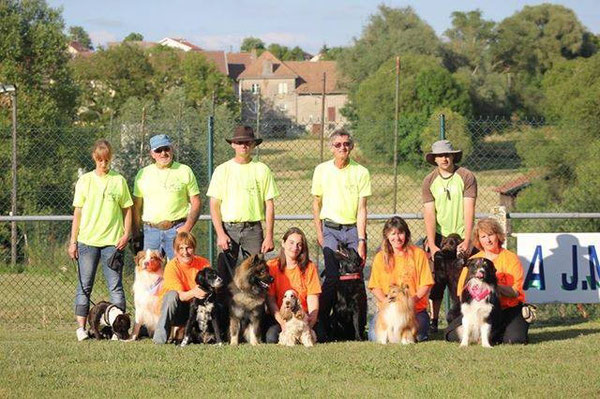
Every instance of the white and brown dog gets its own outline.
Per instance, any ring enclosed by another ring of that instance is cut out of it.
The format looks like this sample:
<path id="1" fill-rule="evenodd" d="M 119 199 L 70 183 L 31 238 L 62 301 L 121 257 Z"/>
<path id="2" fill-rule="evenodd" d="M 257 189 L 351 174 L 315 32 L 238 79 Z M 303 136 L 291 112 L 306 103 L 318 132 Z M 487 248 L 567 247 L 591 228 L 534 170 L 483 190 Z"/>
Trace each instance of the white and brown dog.
<path id="1" fill-rule="evenodd" d="M 410 297 L 408 285 L 404 284 L 400 286 L 392 284 L 388 293 L 386 302 L 380 305 L 379 313 L 375 325 L 375 331 L 376 341 L 382 344 L 393 343 L 411 344 L 416 342 L 417 327 L 417 323 L 414 310 L 414 303 Z"/>
<path id="2" fill-rule="evenodd" d="M 135 278 L 133 286 L 133 291 L 135 307 L 135 323 L 131 339 L 136 340 L 139 336 L 141 326 L 145 326 L 150 336 L 152 336 L 156 328 L 160 314 L 160 301 L 159 294 L 161 290 L 163 282 L 163 273 L 164 259 L 158 250 L 139 251 L 135 258 Z"/>
<path id="3" fill-rule="evenodd" d="M 306 314 L 302 307 L 296 291 L 290 289 L 285 292 L 283 298 L 282 305 L 279 312 L 281 316 L 285 321 L 285 329 L 279 334 L 279 345 L 292 346 L 296 344 L 302 344 L 306 347 L 313 347 L 316 341 L 316 334 L 310 327 L 306 319 Z"/>

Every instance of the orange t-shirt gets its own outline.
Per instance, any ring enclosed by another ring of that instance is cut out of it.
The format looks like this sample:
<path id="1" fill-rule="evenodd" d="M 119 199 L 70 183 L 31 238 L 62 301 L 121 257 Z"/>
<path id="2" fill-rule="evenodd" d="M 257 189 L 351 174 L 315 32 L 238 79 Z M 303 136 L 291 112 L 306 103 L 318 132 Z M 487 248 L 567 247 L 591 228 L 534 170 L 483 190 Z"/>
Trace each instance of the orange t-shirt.
<path id="1" fill-rule="evenodd" d="M 390 272 L 386 272 L 386 265 L 384 261 L 383 252 L 378 252 L 375 256 L 371 269 L 371 273 L 368 285 L 369 289 L 380 288 L 387 296 L 391 284 L 397 284 L 406 283 L 409 287 L 409 292 L 411 296 L 415 296 L 418 289 L 424 286 L 432 286 L 434 283 L 426 253 L 420 248 L 410 244 L 405 255 L 394 255 L 395 264 L 394 269 Z M 420 312 L 426 309 L 428 304 L 429 295 L 426 295 L 415 304 L 415 312 Z"/>
<path id="2" fill-rule="evenodd" d="M 493 261 L 496 271 L 499 286 L 500 285 L 510 286 L 520 294 L 514 298 L 499 295 L 500 304 L 502 309 L 516 306 L 520 303 L 525 301 L 525 295 L 523 289 L 524 276 L 521 264 L 517 255 L 509 250 L 502 249 L 495 261 Z M 462 271 L 458 281 L 457 294 L 460 298 L 466 279 L 468 270 L 465 266 Z M 485 257 L 484 250 L 470 257 L 473 258 L 481 258 Z"/>
<path id="3" fill-rule="evenodd" d="M 165 268 L 163 285 L 160 295 L 162 302 L 162 296 L 167 292 L 172 290 L 177 291 L 188 291 L 196 286 L 195 279 L 197 273 L 206 267 L 211 266 L 208 260 L 199 256 L 195 256 L 190 264 L 180 264 L 175 258 L 168 262 Z"/>
<path id="4" fill-rule="evenodd" d="M 291 269 L 287 268 L 282 272 L 279 269 L 279 258 L 268 260 L 269 273 L 274 278 L 274 282 L 270 285 L 268 294 L 276 299 L 277 306 L 280 308 L 282 303 L 284 293 L 290 289 L 294 289 L 298 294 L 303 309 L 308 313 L 307 298 L 308 295 L 317 295 L 321 293 L 321 286 L 316 266 L 310 260 L 303 275 L 299 268 L 295 267 Z"/>

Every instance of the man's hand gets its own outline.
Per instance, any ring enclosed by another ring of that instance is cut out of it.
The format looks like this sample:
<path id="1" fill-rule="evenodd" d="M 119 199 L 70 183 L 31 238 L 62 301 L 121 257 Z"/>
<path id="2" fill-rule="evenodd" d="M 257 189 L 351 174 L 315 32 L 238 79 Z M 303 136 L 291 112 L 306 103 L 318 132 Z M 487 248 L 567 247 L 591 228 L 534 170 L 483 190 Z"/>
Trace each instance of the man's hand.
<path id="1" fill-rule="evenodd" d="M 217 244 L 220 249 L 224 251 L 228 250 L 230 246 L 230 241 L 231 241 L 230 237 L 226 234 L 221 234 L 223 235 L 217 235 Z"/>
<path id="2" fill-rule="evenodd" d="M 177 233 L 186 232 L 184 233 L 189 233 L 191 229 L 187 226 L 187 223 L 185 223 L 178 228 L 176 230 Z"/>
<path id="3" fill-rule="evenodd" d="M 123 235 L 119 240 L 116 245 L 115 244 L 117 250 L 123 250 L 126 246 L 128 242 L 128 235 Z"/>
<path id="4" fill-rule="evenodd" d="M 70 258 L 74 260 L 78 258 L 78 254 L 77 245 L 76 243 L 71 243 L 73 244 L 69 244 L 68 251 Z"/>
<path id="5" fill-rule="evenodd" d="M 261 246 L 261 253 L 264 253 L 262 254 L 272 251 L 274 248 L 274 243 L 272 237 L 265 237 L 265 238 Z"/>
<path id="6" fill-rule="evenodd" d="M 323 247 L 323 232 L 321 231 L 317 231 L 317 241 L 319 245 L 319 246 Z"/>
<path id="7" fill-rule="evenodd" d="M 362 260 L 363 265 L 365 264 L 366 260 L 367 249 L 366 242 L 364 241 L 359 241 L 358 246 L 358 251 L 357 251 Z"/>
<path id="8" fill-rule="evenodd" d="M 459 253 L 463 253 L 468 255 L 470 248 L 470 241 L 467 239 L 466 239 L 457 246 L 457 254 Z"/>

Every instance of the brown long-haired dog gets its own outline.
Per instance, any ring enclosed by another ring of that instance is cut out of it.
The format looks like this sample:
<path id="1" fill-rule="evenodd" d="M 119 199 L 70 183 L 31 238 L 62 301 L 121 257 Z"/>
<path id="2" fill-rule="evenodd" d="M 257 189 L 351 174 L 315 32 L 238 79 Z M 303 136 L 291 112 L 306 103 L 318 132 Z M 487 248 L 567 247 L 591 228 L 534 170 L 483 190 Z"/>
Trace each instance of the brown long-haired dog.
<path id="1" fill-rule="evenodd" d="M 139 252 L 135 257 L 135 278 L 133 286 L 133 291 L 135 307 L 135 323 L 131 339 L 136 340 L 139 336 L 141 325 L 145 325 L 149 335 L 152 336 L 155 330 L 160 314 L 160 301 L 159 294 L 162 287 L 163 279 L 164 259 L 158 250 L 149 250 Z"/>
<path id="2" fill-rule="evenodd" d="M 417 331 L 417 323 L 414 310 L 414 305 L 410 297 L 408 285 L 404 284 L 400 286 L 392 284 L 388 293 L 386 302 L 380 305 L 379 315 L 378 315 L 375 326 L 376 341 L 382 344 L 391 343 L 397 343 L 408 344 L 415 343 Z"/>
<path id="3" fill-rule="evenodd" d="M 313 347 L 316 341 L 316 334 L 310 327 L 306 319 L 306 314 L 302 307 L 297 294 L 293 289 L 285 291 L 283 298 L 282 305 L 279 311 L 282 318 L 286 321 L 285 328 L 279 335 L 279 345 L 292 346 L 300 343 L 307 347 Z"/>
<path id="4" fill-rule="evenodd" d="M 262 254 L 251 256 L 242 262 L 236 270 L 233 280 L 229 286 L 232 296 L 230 310 L 230 324 L 229 328 L 231 345 L 238 345 L 240 332 L 242 332 L 247 342 L 252 345 L 256 345 L 260 343 L 260 327 L 261 319 L 264 315 L 266 298 L 269 286 L 273 281 L 273 277 L 269 274 L 267 265 Z M 247 326 L 242 331 L 242 325 L 246 325 L 247 321 Z"/>

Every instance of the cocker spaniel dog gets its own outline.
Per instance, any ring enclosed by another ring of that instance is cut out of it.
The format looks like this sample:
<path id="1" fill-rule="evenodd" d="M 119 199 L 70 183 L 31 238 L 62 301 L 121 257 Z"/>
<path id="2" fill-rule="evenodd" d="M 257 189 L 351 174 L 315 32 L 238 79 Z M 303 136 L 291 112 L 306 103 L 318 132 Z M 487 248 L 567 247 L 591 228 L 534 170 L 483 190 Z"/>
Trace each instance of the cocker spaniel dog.
<path id="1" fill-rule="evenodd" d="M 285 292 L 283 298 L 282 305 L 279 312 L 282 318 L 286 321 L 285 328 L 279 335 L 279 345 L 292 346 L 296 344 L 302 344 L 306 347 L 312 347 L 316 341 L 316 334 L 310 327 L 306 319 L 306 314 L 303 309 L 297 294 L 295 291 L 290 289 Z"/>

